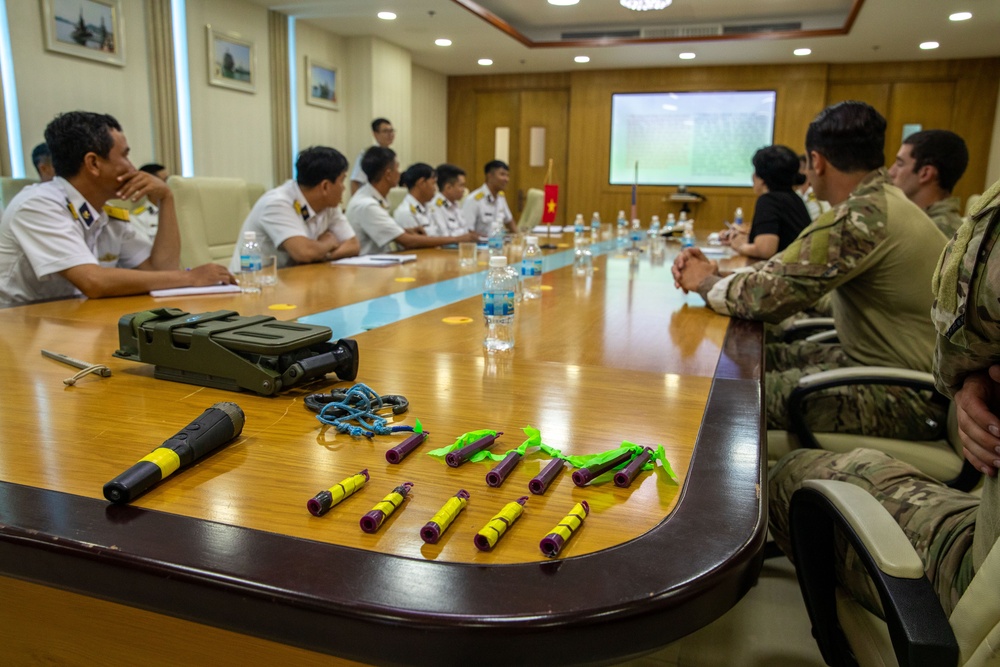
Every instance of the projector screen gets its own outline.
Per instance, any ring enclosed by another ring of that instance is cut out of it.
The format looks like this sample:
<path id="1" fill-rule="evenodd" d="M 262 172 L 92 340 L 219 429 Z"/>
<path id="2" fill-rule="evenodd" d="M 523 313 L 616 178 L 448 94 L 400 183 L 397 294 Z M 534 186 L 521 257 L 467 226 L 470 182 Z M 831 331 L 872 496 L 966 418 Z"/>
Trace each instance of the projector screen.
<path id="1" fill-rule="evenodd" d="M 722 186 L 752 187 L 752 156 L 758 149 L 773 144 L 776 91 L 706 92 L 613 94 L 612 106 L 609 182 L 613 185 L 630 185 L 635 181 L 638 162 L 638 184 L 649 185 Z"/>

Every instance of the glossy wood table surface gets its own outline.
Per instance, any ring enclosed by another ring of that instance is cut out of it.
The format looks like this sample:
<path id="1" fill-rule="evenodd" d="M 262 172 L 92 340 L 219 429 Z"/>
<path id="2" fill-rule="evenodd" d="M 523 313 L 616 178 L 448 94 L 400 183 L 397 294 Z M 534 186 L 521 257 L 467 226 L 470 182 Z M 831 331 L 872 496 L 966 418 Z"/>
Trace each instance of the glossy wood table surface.
<path id="1" fill-rule="evenodd" d="M 384 452 L 404 436 L 352 439 L 323 426 L 303 407 L 302 396 L 331 382 L 266 398 L 152 379 L 152 367 L 110 357 L 120 315 L 165 305 L 195 312 L 226 309 L 286 319 L 462 276 L 454 251 L 421 252 L 419 262 L 391 268 L 308 266 L 282 271 L 278 286 L 257 295 L 54 302 L 0 311 L 2 370 L 9 389 L 0 411 L 0 573 L 308 648 L 375 663 L 443 664 L 469 660 L 497 664 L 601 662 L 651 650 L 710 622 L 739 600 L 755 577 L 764 530 L 760 328 L 716 316 L 672 288 L 668 264 L 599 256 L 592 278 L 574 276 L 571 266 L 545 274 L 543 299 L 520 303 L 513 355 L 483 355 L 480 298 L 465 298 L 357 335 L 361 365 L 358 379 L 382 393 L 405 394 L 411 405 L 398 424 L 420 419 L 432 436 L 398 467 L 385 463 Z M 492 464 L 475 462 L 454 470 L 424 453 L 472 429 L 489 428 L 505 431 L 494 449 L 501 453 L 520 444 L 526 424 L 539 428 L 545 442 L 570 454 L 597 453 L 628 442 L 663 446 L 680 480 L 676 484 L 660 471 L 643 473 L 628 490 L 606 482 L 578 489 L 566 469 L 544 496 L 531 496 L 525 485 L 549 457 L 531 453 L 499 489 L 488 489 L 483 478 Z M 248 416 L 238 441 L 161 484 L 129 506 L 110 506 L 101 497 L 101 486 L 217 401 L 235 400 Z M 541 555 L 537 543 L 579 499 L 589 501 L 593 513 L 555 561 Z M 307 498 L 364 467 L 372 479 L 362 491 L 319 519 L 304 510 Z M 501 506 L 529 494 L 524 514 L 491 553 L 476 551 L 471 538 Z M 436 546 L 423 544 L 417 531 L 459 487 L 470 491 L 471 502 Z M 403 480 L 415 482 L 411 497 L 374 536 L 359 531 L 359 516 Z M 111 378 L 88 377 L 72 388 L 61 383 L 73 370 L 38 355 L 42 348 L 105 364 L 114 370 Z M 273 304 L 294 304 L 295 310 L 271 311 Z"/>

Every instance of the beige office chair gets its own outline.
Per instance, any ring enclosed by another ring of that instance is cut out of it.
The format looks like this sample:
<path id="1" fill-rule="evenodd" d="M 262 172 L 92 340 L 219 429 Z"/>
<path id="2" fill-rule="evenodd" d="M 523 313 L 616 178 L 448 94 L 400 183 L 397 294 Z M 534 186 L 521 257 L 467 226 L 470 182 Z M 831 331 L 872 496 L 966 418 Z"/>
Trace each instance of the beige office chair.
<path id="1" fill-rule="evenodd" d="M 0 205 L 5 209 L 19 192 L 25 187 L 39 182 L 37 179 L 0 177 Z"/>
<path id="2" fill-rule="evenodd" d="M 258 200 L 267 190 L 263 184 L 255 183 L 246 183 L 247 195 L 248 206 L 252 209 Z"/>
<path id="3" fill-rule="evenodd" d="M 407 194 L 408 192 L 407 188 L 399 186 L 391 188 L 386 198 L 388 203 L 390 215 L 393 215 L 396 209 L 401 203 Z"/>
<path id="4" fill-rule="evenodd" d="M 953 403 L 949 403 L 948 417 L 939 440 L 915 441 L 842 433 L 814 433 L 807 424 L 808 404 L 806 399 L 813 393 L 836 387 L 860 384 L 876 384 L 905 386 L 919 390 L 934 391 L 933 375 L 905 369 L 878 367 L 851 367 L 821 372 L 803 377 L 788 399 L 789 431 L 767 431 L 768 460 L 775 461 L 796 447 L 822 448 L 829 451 L 844 452 L 860 447 L 880 450 L 915 467 L 930 476 L 954 488 L 965 490 L 971 489 L 979 482 L 981 475 L 962 455 L 962 445 L 958 435 L 956 412 Z M 936 394 L 936 399 L 947 403 L 946 397 Z"/>
<path id="5" fill-rule="evenodd" d="M 518 229 L 522 232 L 528 232 L 536 226 L 540 224 L 543 212 L 544 198 L 544 191 L 536 188 L 529 188 L 527 191 L 524 205 L 521 216 L 518 222 Z"/>
<path id="6" fill-rule="evenodd" d="M 936 667 L 959 665 L 966 667 L 1000 664 L 1000 597 L 996 592 L 1000 586 L 1000 551 L 995 544 L 949 618 L 945 616 L 918 555 L 892 516 L 866 490 L 846 482 L 827 480 L 809 480 L 793 495 L 790 508 L 790 534 L 797 575 L 817 643 L 827 665 L 926 665 Z M 835 526 L 854 547 L 879 593 L 886 621 L 870 613 L 836 583 L 834 535 Z"/>
<path id="7" fill-rule="evenodd" d="M 250 210 L 247 185 L 243 179 L 202 177 L 185 178 L 177 176 L 170 176 L 168 183 L 174 195 L 182 241 L 181 262 L 183 266 L 190 267 L 212 262 L 228 266 L 238 239 L 239 231 Z"/>

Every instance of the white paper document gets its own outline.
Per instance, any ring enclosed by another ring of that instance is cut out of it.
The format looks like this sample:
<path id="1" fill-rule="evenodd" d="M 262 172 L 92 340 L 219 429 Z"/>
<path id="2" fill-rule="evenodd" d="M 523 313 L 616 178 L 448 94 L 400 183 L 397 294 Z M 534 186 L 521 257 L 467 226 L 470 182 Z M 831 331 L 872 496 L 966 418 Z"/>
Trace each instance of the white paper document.
<path id="1" fill-rule="evenodd" d="M 343 258 L 330 263 L 337 264 L 363 266 L 391 266 L 416 261 L 418 255 L 414 254 L 373 254 L 367 255 Z"/>
<path id="2" fill-rule="evenodd" d="M 214 285 L 195 287 L 191 287 L 175 288 L 151 291 L 150 295 L 154 297 L 166 297 L 229 293 L 238 293 L 242 289 L 237 285 L 225 284 L 223 285 Z"/>

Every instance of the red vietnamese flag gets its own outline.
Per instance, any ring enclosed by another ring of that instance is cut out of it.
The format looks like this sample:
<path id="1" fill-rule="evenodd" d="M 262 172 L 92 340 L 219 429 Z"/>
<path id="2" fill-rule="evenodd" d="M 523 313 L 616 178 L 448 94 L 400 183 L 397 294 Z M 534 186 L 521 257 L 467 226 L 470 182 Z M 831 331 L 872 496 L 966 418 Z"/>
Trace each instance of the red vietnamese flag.
<path id="1" fill-rule="evenodd" d="M 545 184 L 544 187 L 544 195 L 543 212 L 541 222 L 547 224 L 551 224 L 555 219 L 557 210 L 558 196 L 558 186 Z"/>

